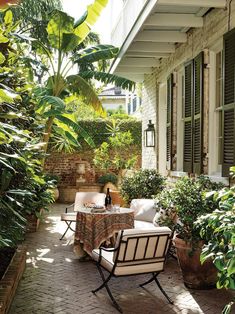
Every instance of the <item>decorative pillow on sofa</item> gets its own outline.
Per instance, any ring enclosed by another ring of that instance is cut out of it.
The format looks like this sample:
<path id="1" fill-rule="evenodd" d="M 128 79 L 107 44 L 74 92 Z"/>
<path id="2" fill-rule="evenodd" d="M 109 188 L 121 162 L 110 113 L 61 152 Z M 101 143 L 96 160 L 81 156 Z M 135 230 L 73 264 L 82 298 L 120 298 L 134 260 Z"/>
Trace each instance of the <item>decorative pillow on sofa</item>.
<path id="1" fill-rule="evenodd" d="M 130 208 L 134 210 L 135 220 L 145 221 L 153 223 L 153 219 L 156 213 L 155 202 L 153 199 L 133 199 L 131 202 Z"/>

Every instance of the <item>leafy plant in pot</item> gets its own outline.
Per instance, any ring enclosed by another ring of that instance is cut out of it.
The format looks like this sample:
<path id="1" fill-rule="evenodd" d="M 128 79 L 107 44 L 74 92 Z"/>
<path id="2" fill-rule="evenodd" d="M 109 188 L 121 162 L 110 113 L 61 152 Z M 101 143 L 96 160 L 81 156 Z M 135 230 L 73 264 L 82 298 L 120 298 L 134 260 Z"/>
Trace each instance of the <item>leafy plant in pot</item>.
<path id="1" fill-rule="evenodd" d="M 201 176 L 195 179 L 184 177 L 178 180 L 173 188 L 169 192 L 159 196 L 159 201 L 157 205 L 159 211 L 163 205 L 170 202 L 171 205 L 172 215 L 169 214 L 165 219 L 163 218 L 159 221 L 161 225 L 167 225 L 174 229 L 175 232 L 174 243 L 176 250 L 178 261 L 181 268 L 184 282 L 187 287 L 195 289 L 201 289 L 214 287 L 216 278 L 216 271 L 211 261 L 208 261 L 202 265 L 200 261 L 200 255 L 203 243 L 200 233 L 200 228 L 195 223 L 195 222 L 199 216 L 212 212 L 215 207 L 215 203 L 204 199 L 203 194 L 204 191 L 219 190 L 223 185 L 211 182 L 209 178 L 204 176 Z M 177 216 L 177 220 L 175 217 L 174 212 Z"/>
<path id="2" fill-rule="evenodd" d="M 203 247 L 200 259 L 203 264 L 209 259 L 211 259 L 216 268 L 218 274 L 216 287 L 219 289 L 223 288 L 235 291 L 235 186 L 230 189 L 225 188 L 219 192 L 215 191 L 207 193 L 206 197 L 217 203 L 217 208 L 212 213 L 199 217 L 196 222 L 200 229 L 200 236 L 207 242 Z M 225 314 L 231 313 L 232 307 L 235 303 L 235 298 L 234 295 L 230 303 L 225 306 L 222 313 Z M 231 170 L 235 170 L 234 166 Z"/>

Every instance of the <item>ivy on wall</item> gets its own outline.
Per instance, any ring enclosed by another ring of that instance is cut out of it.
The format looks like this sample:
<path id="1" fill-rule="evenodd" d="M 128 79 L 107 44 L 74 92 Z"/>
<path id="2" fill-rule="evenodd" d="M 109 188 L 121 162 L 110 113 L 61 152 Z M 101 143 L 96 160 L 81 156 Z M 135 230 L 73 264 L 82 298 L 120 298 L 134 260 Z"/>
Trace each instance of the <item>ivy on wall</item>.
<path id="1" fill-rule="evenodd" d="M 95 144 L 96 147 L 99 147 L 103 142 L 107 141 L 108 137 L 112 135 L 111 134 L 108 128 L 109 125 L 111 127 L 112 123 L 110 120 L 106 119 L 101 119 L 99 120 L 81 120 L 79 121 L 79 125 L 86 131 L 93 140 Z M 137 149 L 140 154 L 141 150 L 141 146 L 142 130 L 141 121 L 137 121 L 132 119 L 126 119 L 121 121 L 120 120 L 119 125 L 120 131 L 127 132 L 125 131 L 130 131 L 133 139 L 133 144 Z M 90 150 L 91 148 L 84 140 L 81 135 L 78 139 L 79 143 L 81 144 L 82 150 Z"/>

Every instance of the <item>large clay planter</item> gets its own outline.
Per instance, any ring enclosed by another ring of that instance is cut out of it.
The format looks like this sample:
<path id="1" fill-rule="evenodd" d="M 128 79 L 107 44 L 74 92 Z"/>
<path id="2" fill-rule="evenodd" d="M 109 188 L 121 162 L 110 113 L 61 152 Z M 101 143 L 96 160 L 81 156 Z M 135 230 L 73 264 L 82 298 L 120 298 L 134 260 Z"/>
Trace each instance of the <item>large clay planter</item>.
<path id="1" fill-rule="evenodd" d="M 211 260 L 206 261 L 201 265 L 200 258 L 201 250 L 202 246 L 202 242 L 197 248 L 192 250 L 192 246 L 188 243 L 176 236 L 173 241 L 175 246 L 179 265 L 180 265 L 185 286 L 192 289 L 207 289 L 214 288 L 216 283 L 217 275 L 217 271 Z"/>

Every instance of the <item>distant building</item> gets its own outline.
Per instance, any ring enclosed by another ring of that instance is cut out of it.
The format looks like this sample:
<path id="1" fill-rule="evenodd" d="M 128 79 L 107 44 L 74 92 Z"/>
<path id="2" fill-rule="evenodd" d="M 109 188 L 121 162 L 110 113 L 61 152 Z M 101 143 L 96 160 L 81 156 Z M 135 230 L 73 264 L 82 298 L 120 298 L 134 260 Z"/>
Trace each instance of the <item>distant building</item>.
<path id="1" fill-rule="evenodd" d="M 124 90 L 119 87 L 111 87 L 103 90 L 99 95 L 99 99 L 101 100 L 103 107 L 107 110 L 112 109 L 110 110 L 115 110 L 120 108 L 121 107 L 125 112 L 126 113 L 130 115 L 134 115 L 139 118 L 140 118 L 140 112 L 141 98 L 139 97 L 134 93 L 132 93 L 126 90 Z"/>

